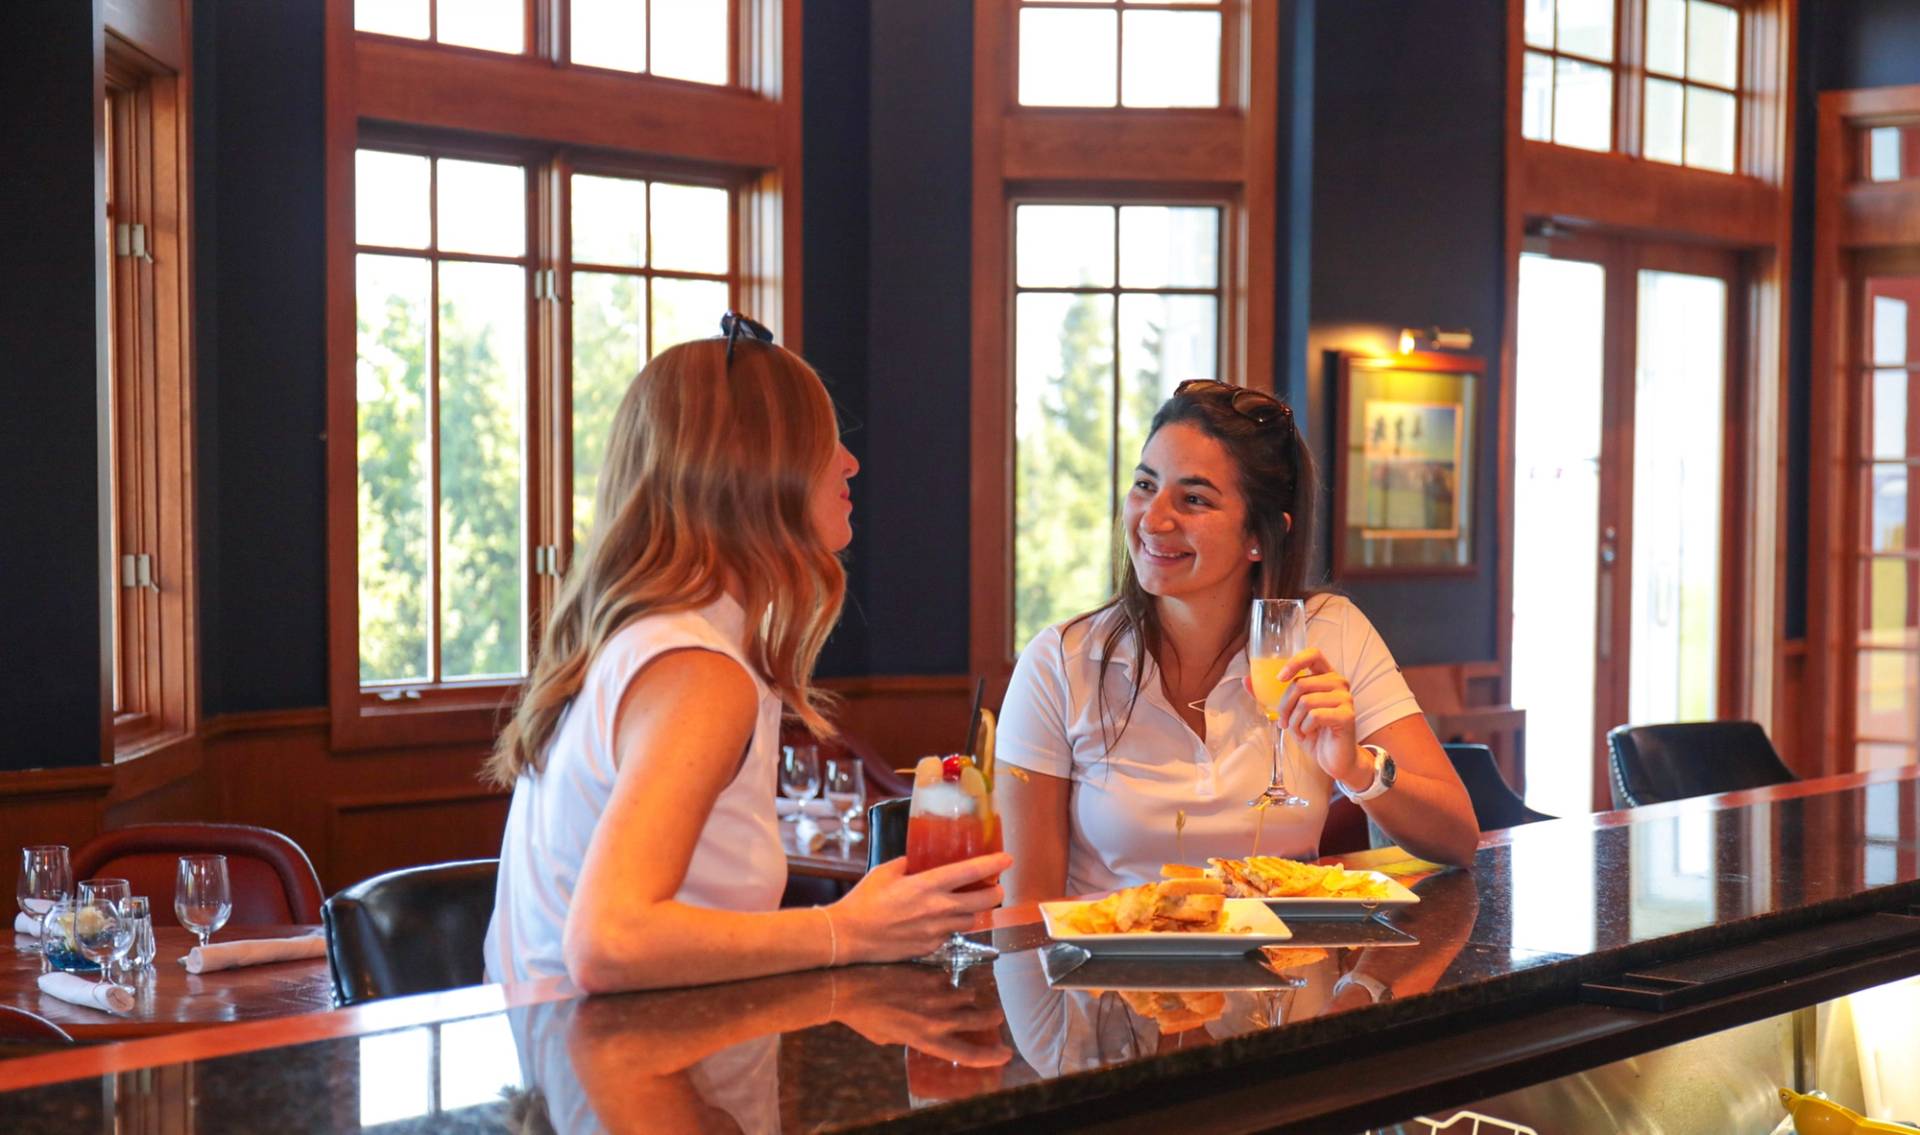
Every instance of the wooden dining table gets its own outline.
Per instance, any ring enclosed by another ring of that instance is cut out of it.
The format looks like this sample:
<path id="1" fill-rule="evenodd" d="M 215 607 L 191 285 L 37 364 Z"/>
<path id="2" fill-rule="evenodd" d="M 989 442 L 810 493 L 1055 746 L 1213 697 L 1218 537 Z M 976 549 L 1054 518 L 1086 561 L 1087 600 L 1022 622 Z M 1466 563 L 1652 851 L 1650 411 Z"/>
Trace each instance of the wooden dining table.
<path id="1" fill-rule="evenodd" d="M 39 990 L 40 956 L 21 950 L 33 940 L 17 934 L 0 942 L 0 1003 L 24 1009 L 57 1023 L 79 1042 L 106 1041 L 168 1034 L 220 1024 L 284 1017 L 332 1008 L 332 988 L 325 957 L 265 964 L 194 975 L 187 972 L 181 962 L 196 942 L 191 932 L 179 926 L 155 927 L 157 954 L 151 970 L 126 984 L 136 992 L 136 1008 L 125 1017 L 59 1000 Z M 287 937 L 318 932 L 318 926 L 227 927 L 213 937 L 214 944 L 251 939 Z M 91 981 L 95 974 L 77 975 Z"/>

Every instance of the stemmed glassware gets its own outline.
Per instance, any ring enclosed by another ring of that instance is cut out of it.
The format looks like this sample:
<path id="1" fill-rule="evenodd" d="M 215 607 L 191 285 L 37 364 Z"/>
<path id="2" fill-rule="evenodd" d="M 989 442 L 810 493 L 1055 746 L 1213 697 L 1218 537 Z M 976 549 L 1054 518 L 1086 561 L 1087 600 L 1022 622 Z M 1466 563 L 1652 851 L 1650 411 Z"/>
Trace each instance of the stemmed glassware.
<path id="1" fill-rule="evenodd" d="M 1282 768 L 1288 739 L 1277 714 L 1292 680 L 1281 680 L 1279 675 L 1286 662 L 1305 648 L 1307 618 L 1303 602 L 1297 599 L 1254 599 L 1252 605 L 1248 643 L 1249 677 L 1254 697 L 1272 724 L 1273 737 L 1271 783 L 1260 795 L 1248 801 L 1248 807 L 1305 807 L 1310 801 L 1288 790 Z"/>
<path id="2" fill-rule="evenodd" d="M 179 857 L 174 908 L 179 923 L 197 935 L 199 947 L 206 947 L 212 934 L 226 924 L 231 912 L 230 886 L 225 855 L 194 855 Z"/>
<path id="3" fill-rule="evenodd" d="M 114 967 L 132 945 L 134 926 L 122 914 L 117 902 L 98 893 L 91 893 L 79 901 L 73 912 L 74 939 L 82 955 L 100 966 L 101 972 L 96 984 L 102 986 L 110 984 Z"/>
<path id="4" fill-rule="evenodd" d="M 129 880 L 107 877 L 84 880 L 79 883 L 77 895 L 78 903 L 84 906 L 90 899 L 97 897 L 110 903 L 116 911 L 122 910 L 131 893 Z M 108 980 L 112 980 L 116 975 L 113 962 L 106 966 Z"/>
<path id="5" fill-rule="evenodd" d="M 862 837 L 853 827 L 853 822 L 865 809 L 865 781 L 864 770 L 858 758 L 842 757 L 826 761 L 824 792 L 825 797 L 839 815 L 841 822 L 840 834 L 843 848 Z"/>
<path id="6" fill-rule="evenodd" d="M 819 792 L 821 775 L 817 747 L 812 744 L 782 745 L 779 775 L 779 786 L 782 794 L 799 805 L 794 814 L 796 821 L 804 816 L 806 802 Z"/>
<path id="7" fill-rule="evenodd" d="M 73 891 L 73 883 L 68 848 L 62 845 L 36 845 L 22 848 L 22 856 L 17 878 L 16 896 L 19 908 L 37 923 L 43 922 L 47 913 L 61 897 Z M 20 952 L 26 954 L 40 954 L 43 942 L 36 940 L 20 945 Z"/>

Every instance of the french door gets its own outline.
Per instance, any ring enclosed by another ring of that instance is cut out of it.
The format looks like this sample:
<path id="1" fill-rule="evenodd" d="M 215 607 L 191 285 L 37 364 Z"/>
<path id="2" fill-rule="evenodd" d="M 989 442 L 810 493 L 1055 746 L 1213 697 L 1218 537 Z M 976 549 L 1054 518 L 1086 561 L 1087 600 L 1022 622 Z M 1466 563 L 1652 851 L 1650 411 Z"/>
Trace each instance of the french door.
<path id="1" fill-rule="evenodd" d="M 1616 724 L 1714 719 L 1736 699 L 1738 572 L 1742 405 L 1734 330 L 1742 320 L 1737 257 L 1719 250 L 1585 236 L 1531 239 L 1521 262 L 1514 415 L 1513 702 L 1527 711 L 1527 795 L 1531 805 L 1557 815 L 1609 807 L 1603 736 Z"/>

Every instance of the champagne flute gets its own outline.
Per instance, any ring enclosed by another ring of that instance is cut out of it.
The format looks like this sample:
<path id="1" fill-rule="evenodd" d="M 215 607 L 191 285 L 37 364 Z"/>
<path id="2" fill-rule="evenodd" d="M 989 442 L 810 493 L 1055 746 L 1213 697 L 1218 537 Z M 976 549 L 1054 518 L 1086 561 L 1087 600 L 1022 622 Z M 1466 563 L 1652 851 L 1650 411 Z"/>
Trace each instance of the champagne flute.
<path id="1" fill-rule="evenodd" d="M 206 947 L 212 934 L 226 924 L 231 912 L 230 886 L 225 855 L 195 855 L 179 857 L 174 908 L 179 923 L 197 935 L 200 947 Z"/>
<path id="2" fill-rule="evenodd" d="M 1272 725 L 1273 742 L 1270 786 L 1247 803 L 1249 807 L 1305 807 L 1310 802 L 1289 790 L 1282 772 L 1286 732 L 1277 715 L 1291 681 L 1278 677 L 1286 662 L 1305 648 L 1307 614 L 1301 599 L 1254 599 L 1252 605 L 1248 645 L 1249 674 L 1253 695 Z"/>
<path id="3" fill-rule="evenodd" d="M 779 778 L 779 786 L 783 795 L 799 804 L 794 813 L 796 821 L 804 817 L 806 801 L 812 798 L 820 789 L 820 767 L 817 748 L 814 744 L 782 745 Z"/>
<path id="4" fill-rule="evenodd" d="M 22 848 L 17 880 L 16 896 L 19 908 L 37 923 L 41 923 L 60 897 L 73 889 L 69 852 L 65 845 L 35 845 Z M 36 939 L 20 945 L 19 949 L 22 954 L 39 954 L 44 944 Z"/>
<path id="5" fill-rule="evenodd" d="M 841 843 L 845 848 L 861 836 L 852 827 L 854 819 L 864 812 L 865 796 L 864 768 L 858 758 L 842 757 L 826 761 L 824 792 L 825 797 L 841 817 Z"/>
<path id="6" fill-rule="evenodd" d="M 77 903 L 73 915 L 74 939 L 82 955 L 100 966 L 100 975 L 96 982 L 97 987 L 110 984 L 114 966 L 131 948 L 134 928 L 131 921 L 123 916 L 117 903 L 101 894 L 93 894 Z"/>

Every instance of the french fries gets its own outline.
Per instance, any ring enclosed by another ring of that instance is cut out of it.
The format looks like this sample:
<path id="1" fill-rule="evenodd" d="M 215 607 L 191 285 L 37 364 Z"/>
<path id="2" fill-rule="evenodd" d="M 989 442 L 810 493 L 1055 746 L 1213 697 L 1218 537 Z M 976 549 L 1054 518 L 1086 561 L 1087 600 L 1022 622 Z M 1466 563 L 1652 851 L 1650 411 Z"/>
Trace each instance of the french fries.
<path id="1" fill-rule="evenodd" d="M 1390 896 L 1389 885 L 1366 872 L 1347 871 L 1338 864 L 1321 866 L 1270 856 L 1251 856 L 1245 859 L 1209 859 L 1209 874 L 1217 873 L 1225 882 L 1229 894 L 1238 897 L 1297 897 L 1382 900 Z"/>
<path id="2" fill-rule="evenodd" d="M 1217 933 L 1226 931 L 1226 884 L 1198 868 L 1170 865 L 1162 871 L 1173 876 L 1164 881 L 1125 889 L 1067 912 L 1063 923 L 1070 933 L 1083 935 L 1146 932 L 1186 932 Z"/>

